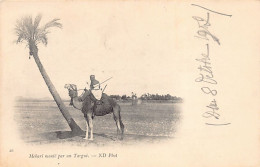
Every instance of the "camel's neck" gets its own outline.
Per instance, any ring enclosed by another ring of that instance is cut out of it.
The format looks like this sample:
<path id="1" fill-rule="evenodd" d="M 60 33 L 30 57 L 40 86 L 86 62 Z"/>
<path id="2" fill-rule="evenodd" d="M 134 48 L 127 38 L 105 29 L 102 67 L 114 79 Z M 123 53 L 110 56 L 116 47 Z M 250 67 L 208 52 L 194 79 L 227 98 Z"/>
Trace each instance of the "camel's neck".
<path id="1" fill-rule="evenodd" d="M 72 99 L 73 105 L 73 107 L 77 109 L 82 110 L 83 104 L 83 102 L 81 101 L 79 101 L 79 97 L 77 97 L 79 96 L 75 97 Z"/>

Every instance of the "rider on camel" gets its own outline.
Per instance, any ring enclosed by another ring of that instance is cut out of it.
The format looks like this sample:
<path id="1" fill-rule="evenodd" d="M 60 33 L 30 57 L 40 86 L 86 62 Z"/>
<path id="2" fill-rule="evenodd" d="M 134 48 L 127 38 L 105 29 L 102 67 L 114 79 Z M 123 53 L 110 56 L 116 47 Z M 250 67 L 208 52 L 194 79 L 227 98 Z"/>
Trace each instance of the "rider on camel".
<path id="1" fill-rule="evenodd" d="M 102 96 L 102 89 L 101 89 L 99 81 L 95 79 L 95 75 L 90 75 L 91 84 L 90 85 L 90 90 L 93 95 L 96 99 L 96 100 L 100 100 Z"/>

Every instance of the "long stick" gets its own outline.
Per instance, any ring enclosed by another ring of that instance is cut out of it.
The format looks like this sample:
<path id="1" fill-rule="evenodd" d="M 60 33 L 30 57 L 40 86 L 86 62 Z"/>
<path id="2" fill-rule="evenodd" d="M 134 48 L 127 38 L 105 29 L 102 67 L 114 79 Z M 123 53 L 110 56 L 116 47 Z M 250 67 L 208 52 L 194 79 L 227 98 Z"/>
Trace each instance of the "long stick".
<path id="1" fill-rule="evenodd" d="M 102 93 L 105 91 L 107 85 L 105 85 L 104 90 L 103 88 Z"/>
<path id="2" fill-rule="evenodd" d="M 113 78 L 114 77 L 111 77 L 101 83 L 100 84 L 100 85 Z"/>
<path id="3" fill-rule="evenodd" d="M 114 77 L 111 77 L 101 83 L 100 84 L 100 85 L 113 78 Z M 77 91 L 81 90 L 85 90 L 87 88 L 83 89 L 77 89 Z M 104 90 L 105 89 L 107 85 L 104 87 L 103 92 Z M 88 85 L 88 82 L 87 83 Z"/>

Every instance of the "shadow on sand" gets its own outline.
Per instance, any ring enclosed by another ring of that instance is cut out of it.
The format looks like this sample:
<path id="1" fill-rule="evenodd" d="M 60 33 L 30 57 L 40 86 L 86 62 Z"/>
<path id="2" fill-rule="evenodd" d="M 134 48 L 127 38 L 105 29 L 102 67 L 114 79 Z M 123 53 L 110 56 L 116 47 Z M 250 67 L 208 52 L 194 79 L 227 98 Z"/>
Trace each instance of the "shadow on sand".
<path id="1" fill-rule="evenodd" d="M 85 137 L 85 133 L 84 135 L 76 135 L 74 134 L 70 131 L 58 131 L 56 132 L 50 132 L 52 133 L 56 133 L 58 139 L 65 139 L 72 138 L 78 136 L 83 138 Z M 98 136 L 113 140 L 114 141 L 115 141 L 114 136 L 112 136 L 104 134 L 93 133 L 94 136 Z"/>
<path id="2" fill-rule="evenodd" d="M 91 142 L 97 145 L 105 145 L 111 143 L 118 142 L 126 144 L 131 144 L 143 142 L 148 143 L 152 143 L 159 142 L 165 140 L 173 139 L 173 137 L 165 136 L 150 136 L 134 134 L 126 134 L 124 135 L 124 139 L 122 140 L 117 139 L 117 137 L 116 133 L 105 133 L 107 134 L 101 133 L 93 133 L 94 137 L 94 141 Z M 36 143 L 40 144 L 57 143 L 65 143 L 69 142 L 80 143 L 87 141 L 84 139 L 85 135 L 75 135 L 70 131 L 57 131 L 53 132 L 49 132 L 37 134 L 36 136 L 32 136 L 26 139 L 27 143 Z"/>

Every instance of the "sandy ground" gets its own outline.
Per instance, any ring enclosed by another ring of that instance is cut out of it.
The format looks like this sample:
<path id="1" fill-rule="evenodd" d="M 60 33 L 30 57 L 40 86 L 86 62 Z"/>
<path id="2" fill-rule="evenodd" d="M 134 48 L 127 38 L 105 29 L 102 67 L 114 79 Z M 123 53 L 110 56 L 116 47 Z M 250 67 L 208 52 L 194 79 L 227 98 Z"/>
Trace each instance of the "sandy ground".
<path id="1" fill-rule="evenodd" d="M 30 144 L 62 144 L 64 143 L 72 145 L 85 146 L 104 146 L 116 144 L 117 145 L 133 145 L 137 143 L 157 143 L 174 138 L 174 133 L 178 130 L 177 128 L 180 121 L 181 114 L 180 109 L 180 103 L 175 104 L 173 103 L 150 103 L 133 106 L 128 103 L 124 104 L 120 104 L 122 120 L 125 126 L 125 134 L 123 140 L 118 140 L 116 133 L 116 125 L 111 114 L 94 118 L 93 126 L 94 124 L 94 141 L 84 140 L 85 135 L 79 136 L 71 136 L 70 129 L 61 114 L 55 103 L 51 101 L 17 101 L 15 108 L 17 113 L 15 118 L 20 134 L 22 140 Z M 85 131 L 85 120 L 81 111 L 74 109 L 66 103 L 72 116 L 80 127 Z"/>

